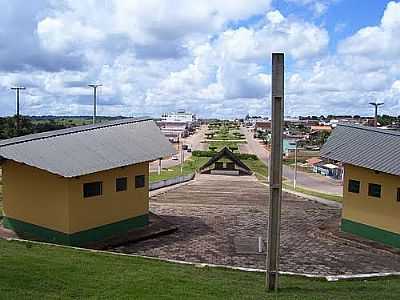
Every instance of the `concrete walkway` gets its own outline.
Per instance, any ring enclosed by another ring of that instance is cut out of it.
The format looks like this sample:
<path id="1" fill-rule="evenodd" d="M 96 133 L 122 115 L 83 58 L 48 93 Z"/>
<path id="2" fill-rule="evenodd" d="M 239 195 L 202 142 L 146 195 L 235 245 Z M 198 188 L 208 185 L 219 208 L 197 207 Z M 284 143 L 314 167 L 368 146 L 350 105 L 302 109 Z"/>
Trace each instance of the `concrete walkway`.
<path id="1" fill-rule="evenodd" d="M 268 188 L 260 183 L 252 176 L 240 177 L 216 175 L 200 175 L 197 179 L 185 185 L 151 197 L 150 207 L 152 211 L 179 228 L 171 234 L 118 247 L 114 251 L 192 262 L 216 264 L 260 269 L 265 268 L 265 243 L 261 253 L 258 252 L 258 238 L 262 237 L 265 242 L 269 201 Z M 342 275 L 384 272 L 400 272 L 400 256 L 359 241 L 348 239 L 337 233 L 340 219 L 340 209 L 314 202 L 292 194 L 285 193 L 282 205 L 281 266 L 282 271 L 320 275 Z"/>

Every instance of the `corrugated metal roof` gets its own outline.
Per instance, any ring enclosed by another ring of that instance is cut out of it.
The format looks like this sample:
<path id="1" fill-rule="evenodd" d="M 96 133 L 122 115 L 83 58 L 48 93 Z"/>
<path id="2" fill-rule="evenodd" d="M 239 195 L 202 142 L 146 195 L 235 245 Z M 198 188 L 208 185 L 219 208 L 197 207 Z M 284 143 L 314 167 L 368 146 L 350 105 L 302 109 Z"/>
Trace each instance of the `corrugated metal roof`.
<path id="1" fill-rule="evenodd" d="M 321 157 L 330 159 L 353 165 L 400 176 L 400 132 L 396 132 L 382 129 L 357 125 L 338 125 L 321 149 Z"/>
<path id="2" fill-rule="evenodd" d="M 157 159 L 174 154 L 175 150 L 167 139 L 162 133 L 153 120 L 149 118 L 130 118 L 93 125 L 81 126 L 60 130 L 29 135 L 6 140 L 0 141 L 0 157 L 16 161 L 66 177 L 74 177 Z"/>

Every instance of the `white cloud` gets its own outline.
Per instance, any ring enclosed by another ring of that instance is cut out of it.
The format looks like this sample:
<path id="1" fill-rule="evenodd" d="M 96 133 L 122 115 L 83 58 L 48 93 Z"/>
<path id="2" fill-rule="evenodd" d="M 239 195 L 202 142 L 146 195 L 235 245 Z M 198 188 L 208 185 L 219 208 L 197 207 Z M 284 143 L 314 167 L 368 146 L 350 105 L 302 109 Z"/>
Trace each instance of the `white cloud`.
<path id="1" fill-rule="evenodd" d="M 78 47 L 83 47 L 88 44 L 101 41 L 104 37 L 101 31 L 93 27 L 85 26 L 79 21 L 73 22 L 68 24 L 59 19 L 47 17 L 38 23 L 37 30 L 42 46 L 51 51 L 57 52 L 70 51 Z"/>
<path id="2" fill-rule="evenodd" d="M 293 4 L 304 6 L 311 10 L 313 13 L 315 17 L 319 17 L 325 14 L 328 10 L 329 6 L 341 0 L 284 0 L 287 2 Z"/>
<path id="3" fill-rule="evenodd" d="M 267 114 L 269 106 L 271 52 L 286 52 L 286 114 L 293 114 L 370 113 L 368 102 L 378 99 L 385 102 L 384 112 L 400 109 L 400 49 L 399 30 L 400 2 L 389 2 L 380 23 L 362 29 L 340 42 L 336 52 L 329 49 L 329 35 L 325 27 L 292 15 L 286 16 L 277 10 L 269 10 L 270 1 L 258 0 L 219 1 L 205 0 L 193 2 L 181 0 L 171 1 L 127 1 L 119 0 L 101 1 L 45 0 L 54 3 L 45 9 L 41 6 L 30 8 L 39 11 L 29 18 L 29 32 L 39 47 L 40 60 L 30 54 L 30 47 L 26 47 L 17 71 L 7 69 L 7 61 L 0 58 L 0 92 L 1 114 L 11 114 L 14 110 L 14 103 L 8 99 L 14 96 L 8 88 L 13 84 L 23 84 L 29 88 L 22 95 L 23 114 L 91 114 L 91 90 L 85 85 L 92 82 L 101 82 L 99 114 L 126 115 L 157 115 L 165 111 L 183 108 L 207 117 L 238 117 L 248 113 L 256 115 Z M 323 14 L 335 0 L 287 0 L 306 6 L 317 15 Z M 42 59 L 52 54 L 52 64 Z M 72 66 L 64 68 L 65 62 L 57 59 L 64 58 Z M 10 54 L 19 47 L 7 49 Z M 11 26 L 13 36 L 18 30 Z"/>
<path id="4" fill-rule="evenodd" d="M 329 41 L 329 36 L 327 31 L 310 23 L 294 20 L 287 19 L 278 11 L 273 11 L 266 14 L 265 24 L 260 28 L 241 28 L 234 30 L 227 30 L 219 37 L 217 46 L 223 54 L 226 59 L 241 60 L 258 60 L 267 58 L 273 52 L 285 52 L 294 59 L 303 59 L 317 55 L 323 52 L 327 46 Z"/>
<path id="5" fill-rule="evenodd" d="M 182 70 L 172 73 L 147 93 L 146 104 L 153 105 L 160 102 L 172 104 L 181 103 L 184 98 L 186 103 L 205 109 L 216 105 L 215 101 L 223 103 L 230 103 L 242 101 L 244 105 L 235 105 L 237 113 L 246 106 L 252 112 L 256 106 L 266 108 L 265 99 L 269 96 L 270 80 L 269 70 L 264 69 L 269 63 L 271 52 L 282 51 L 287 52 L 288 59 L 299 60 L 305 60 L 314 55 L 321 55 L 326 47 L 329 39 L 326 31 L 309 23 L 286 19 L 278 10 L 267 13 L 262 23 L 256 28 L 240 27 L 236 29 L 229 29 L 221 33 L 218 38 L 203 44 L 193 46 L 190 53 L 194 58 L 192 63 Z M 254 107 L 250 107 L 255 101 L 264 105 L 258 104 Z M 214 116 L 218 112 L 212 111 Z"/>
<path id="6" fill-rule="evenodd" d="M 341 42 L 338 49 L 340 54 L 351 55 L 358 55 L 372 57 L 376 58 L 391 59 L 400 55 L 400 39 L 398 38 L 400 35 L 400 3 L 391 1 L 387 6 L 379 26 L 371 26 L 360 29 L 357 33 Z"/>

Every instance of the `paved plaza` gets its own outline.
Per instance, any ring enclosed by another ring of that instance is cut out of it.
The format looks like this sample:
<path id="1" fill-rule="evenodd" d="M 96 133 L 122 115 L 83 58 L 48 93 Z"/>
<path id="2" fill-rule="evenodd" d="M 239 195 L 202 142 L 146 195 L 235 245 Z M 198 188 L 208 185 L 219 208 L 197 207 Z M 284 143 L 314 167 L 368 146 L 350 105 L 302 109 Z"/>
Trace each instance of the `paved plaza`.
<path id="1" fill-rule="evenodd" d="M 236 177 L 232 176 L 200 175 L 196 180 L 178 188 L 153 196 L 150 203 L 150 210 L 179 228 L 176 232 L 151 239 L 125 245 L 114 249 L 116 251 L 170 259 L 244 267 L 265 268 L 265 246 L 259 253 L 258 238 L 266 236 L 268 204 L 268 188 L 259 182 L 252 176 Z M 281 271 L 327 275 L 351 274 L 400 271 L 400 255 L 365 244 L 346 239 L 333 233 L 338 230 L 341 210 L 293 195 L 285 193 L 282 205 L 281 262 Z"/>

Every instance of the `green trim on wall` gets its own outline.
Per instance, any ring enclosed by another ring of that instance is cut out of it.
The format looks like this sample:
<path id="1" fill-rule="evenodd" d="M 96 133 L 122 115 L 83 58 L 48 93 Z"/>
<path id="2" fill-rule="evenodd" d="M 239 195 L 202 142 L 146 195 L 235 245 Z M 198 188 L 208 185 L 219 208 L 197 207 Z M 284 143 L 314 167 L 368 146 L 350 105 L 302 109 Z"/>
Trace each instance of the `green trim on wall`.
<path id="1" fill-rule="evenodd" d="M 400 234 L 395 233 L 374 227 L 360 223 L 345 219 L 342 219 L 341 223 L 341 227 L 342 231 L 351 233 L 356 235 L 388 245 L 398 248 L 400 248 Z"/>
<path id="2" fill-rule="evenodd" d="M 69 245 L 69 238 L 68 234 L 46 228 L 11 218 L 5 216 L 3 220 L 3 225 L 7 228 L 12 230 L 17 233 L 21 237 L 27 239 L 38 239 L 42 241 L 46 241 L 47 242 L 60 244 Z"/>
<path id="3" fill-rule="evenodd" d="M 68 234 L 32 224 L 11 218 L 5 217 L 4 216 L 3 225 L 19 234 L 22 237 L 28 239 L 38 239 L 47 242 L 73 246 L 81 246 L 114 237 L 121 234 L 124 234 L 133 229 L 143 227 L 148 224 L 148 214 L 139 216 L 114 223 L 105 225 L 91 229 L 71 234 Z"/>

